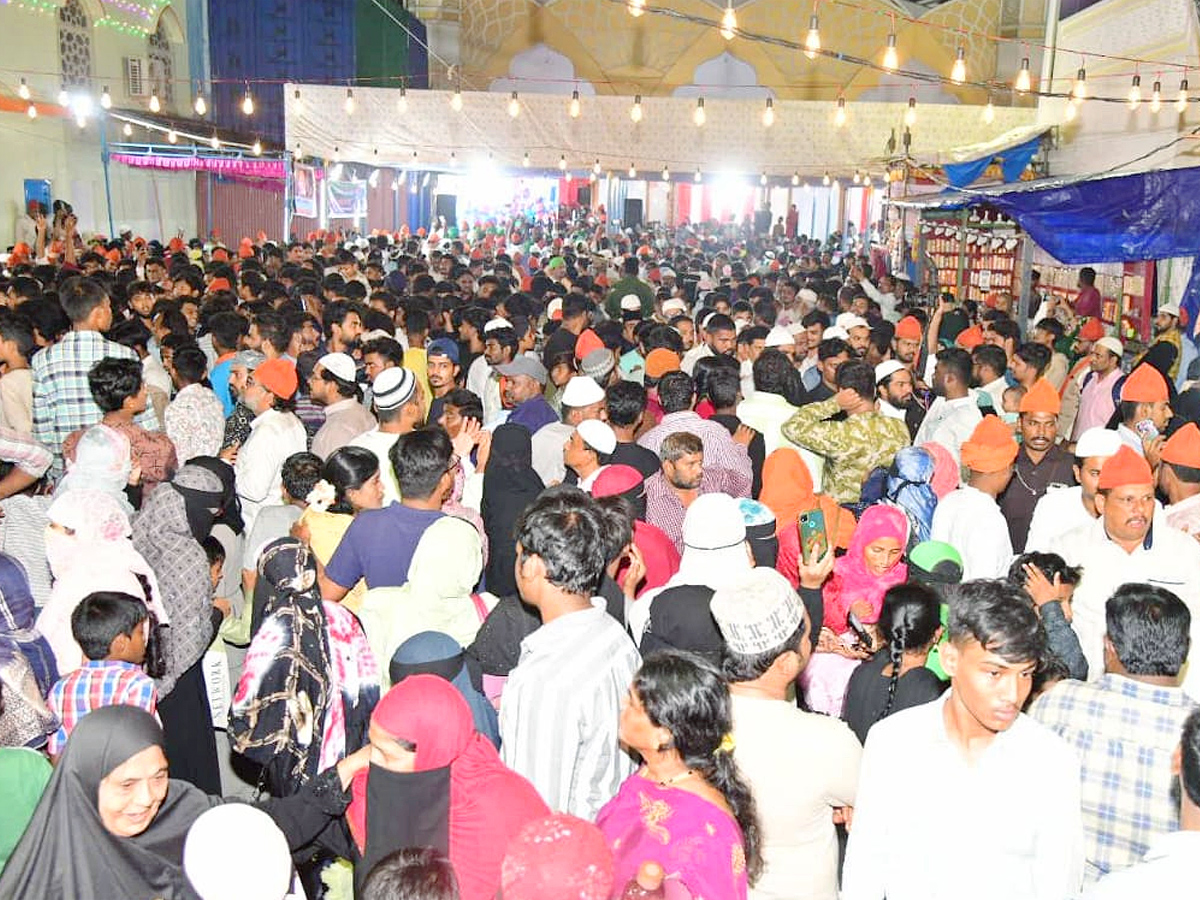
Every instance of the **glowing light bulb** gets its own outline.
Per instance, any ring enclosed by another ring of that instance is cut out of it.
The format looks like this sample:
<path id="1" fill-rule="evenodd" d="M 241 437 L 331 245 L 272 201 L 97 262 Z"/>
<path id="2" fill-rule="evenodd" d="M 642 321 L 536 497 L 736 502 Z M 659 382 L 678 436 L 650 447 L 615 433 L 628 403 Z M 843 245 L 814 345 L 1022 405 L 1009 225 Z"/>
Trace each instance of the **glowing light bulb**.
<path id="1" fill-rule="evenodd" d="M 630 15 L 635 18 L 642 16 L 644 13 L 646 4 L 646 0 L 628 0 L 627 5 L 627 9 Z"/>
<path id="2" fill-rule="evenodd" d="M 963 84 L 966 79 L 965 48 L 960 45 L 957 49 L 956 58 L 951 70 L 950 80 L 957 84 Z"/>
<path id="3" fill-rule="evenodd" d="M 695 125 L 699 127 L 704 125 L 706 121 L 705 102 L 704 98 L 702 97 L 697 100 L 697 105 L 693 113 L 693 121 Z"/>
<path id="4" fill-rule="evenodd" d="M 207 112 L 207 103 L 202 93 L 197 93 L 193 107 L 197 116 L 204 116 Z"/>
<path id="5" fill-rule="evenodd" d="M 176 144 L 178 140 L 178 136 L 176 132 L 172 129 L 167 131 L 167 138 L 168 142 L 172 144 Z"/>
<path id="6" fill-rule="evenodd" d="M 397 111 L 402 114 L 407 112 L 408 106 L 406 91 L 406 87 L 402 85 L 400 88 L 400 93 L 397 102 Z"/>
<path id="7" fill-rule="evenodd" d="M 85 115 L 81 113 L 78 113 L 75 118 L 75 121 L 79 129 L 84 129 L 87 124 L 87 120 Z"/>
<path id="8" fill-rule="evenodd" d="M 664 165 L 661 173 L 661 177 L 663 181 L 670 181 L 670 173 L 668 165 Z"/>
<path id="9" fill-rule="evenodd" d="M 846 102 L 844 97 L 838 97 L 834 120 L 835 127 L 841 127 L 845 125 L 847 120 Z"/>
<path id="10" fill-rule="evenodd" d="M 853 183 L 857 185 L 861 183 L 861 173 L 857 170 L 856 170 L 853 177 Z"/>
<path id="11" fill-rule="evenodd" d="M 798 172 L 793 174 L 791 182 L 793 186 L 799 186 L 800 182 L 800 177 Z"/>
<path id="12" fill-rule="evenodd" d="M 872 184 L 871 179 L 869 173 L 864 175 L 863 181 L 862 183 L 865 188 L 871 188 Z"/>
<path id="13" fill-rule="evenodd" d="M 701 169 L 698 166 L 694 174 L 694 181 L 699 184 L 703 178 Z"/>
<path id="14" fill-rule="evenodd" d="M 36 105 L 31 102 L 28 106 L 26 111 L 28 116 L 31 120 L 36 119 L 38 115 L 38 111 Z"/>
<path id="15" fill-rule="evenodd" d="M 599 159 L 597 158 L 594 163 L 592 167 L 592 173 L 598 176 L 601 173 L 602 167 Z"/>
<path id="16" fill-rule="evenodd" d="M 831 179 L 829 173 L 827 171 L 823 174 L 822 185 L 828 187 L 831 183 Z"/>
<path id="17" fill-rule="evenodd" d="M 578 90 L 573 90 L 571 98 L 568 105 L 568 113 L 571 118 L 579 118 L 581 114 L 581 104 Z"/>
<path id="18" fill-rule="evenodd" d="M 775 112 L 772 98 L 767 98 L 765 107 L 763 113 L 762 118 L 763 126 L 769 128 L 775 123 Z"/>
<path id="19" fill-rule="evenodd" d="M 348 88 L 346 93 L 346 97 L 344 103 L 344 108 L 347 115 L 352 115 L 356 108 L 356 103 L 352 89 Z"/>
<path id="20" fill-rule="evenodd" d="M 1140 75 L 1134 74 L 1128 96 L 1128 104 L 1131 110 L 1136 109 L 1141 101 Z"/>
<path id="21" fill-rule="evenodd" d="M 210 145 L 213 150 L 220 150 L 221 144 L 218 134 L 214 132 L 210 140 Z"/>
<path id="22" fill-rule="evenodd" d="M 1156 80 L 1153 84 L 1151 95 L 1150 106 L 1151 112 L 1157 114 L 1161 109 L 1162 104 L 1161 91 L 1161 82 Z"/>
<path id="23" fill-rule="evenodd" d="M 530 155 L 527 150 L 523 156 L 522 163 L 524 168 L 528 168 L 531 164 Z"/>
<path id="24" fill-rule="evenodd" d="M 1082 67 L 1077 71 L 1077 76 L 1072 89 L 1072 96 L 1076 101 L 1081 102 L 1087 97 L 1086 69 Z"/>
<path id="25" fill-rule="evenodd" d="M 510 117 L 515 118 L 520 115 L 521 109 L 518 93 L 513 91 L 507 106 L 507 110 Z"/>
<path id="26" fill-rule="evenodd" d="M 157 94 L 158 93 L 152 93 L 148 105 L 149 110 L 153 113 L 159 113 L 161 110 L 161 103 Z"/>
<path id="27" fill-rule="evenodd" d="M 730 40 L 735 36 L 737 29 L 737 23 L 736 14 L 732 4 L 732 0 L 728 0 L 728 4 L 722 16 L 720 32 L 722 36 L 726 41 Z"/>
<path id="28" fill-rule="evenodd" d="M 27 101 L 31 100 L 31 91 L 25 78 L 21 78 L 18 90 L 18 94 L 21 99 Z"/>
<path id="29" fill-rule="evenodd" d="M 1022 58 L 1021 67 L 1014 81 L 1014 89 L 1020 93 L 1027 93 L 1031 87 L 1031 76 L 1029 66 L 1029 58 Z"/>
<path id="30" fill-rule="evenodd" d="M 810 59 L 815 59 L 821 49 L 821 42 L 818 23 L 818 16 L 814 13 L 810 18 L 810 26 L 805 41 L 805 56 Z"/>
<path id="31" fill-rule="evenodd" d="M 1182 113 L 1186 111 L 1188 103 L 1188 96 L 1189 92 L 1188 85 L 1188 81 L 1185 77 L 1181 82 L 1175 105 L 1178 112 Z"/>
<path id="32" fill-rule="evenodd" d="M 248 85 L 247 86 L 241 106 L 243 114 L 247 116 L 253 115 L 255 108 L 255 104 Z"/>
<path id="33" fill-rule="evenodd" d="M 450 107 L 456 112 L 463 110 L 463 100 L 460 88 L 456 88 L 450 100 Z"/>
<path id="34" fill-rule="evenodd" d="M 760 177 L 760 185 L 765 187 L 768 183 L 768 176 L 764 171 Z"/>
<path id="35" fill-rule="evenodd" d="M 636 95 L 630 110 L 630 118 L 635 123 L 641 122 L 643 118 L 643 113 L 641 101 L 641 95 Z"/>
<path id="36" fill-rule="evenodd" d="M 263 146 L 260 139 L 256 137 L 251 149 L 254 156 L 261 156 L 263 151 Z"/>
<path id="37" fill-rule="evenodd" d="M 112 98 L 108 86 L 103 86 L 100 102 L 101 107 L 106 110 L 111 109 L 112 105 Z"/>
<path id="38" fill-rule="evenodd" d="M 982 119 L 985 124 L 990 124 L 994 122 L 995 118 L 995 109 L 990 96 L 987 103 L 982 113 Z"/>
<path id="39" fill-rule="evenodd" d="M 560 156 L 559 167 L 561 171 L 566 171 L 567 167 L 567 163 L 565 155 Z"/>
<path id="40" fill-rule="evenodd" d="M 897 37 L 894 31 L 888 34 L 887 43 L 882 63 L 883 67 L 890 71 L 895 71 L 899 66 L 899 60 L 897 48 Z"/>
<path id="41" fill-rule="evenodd" d="M 637 170 L 635 165 L 632 162 L 628 170 L 628 177 L 631 179 L 635 179 L 637 176 Z"/>
<path id="42" fill-rule="evenodd" d="M 125 137 L 131 137 L 133 133 L 133 129 L 130 123 L 126 122 L 123 127 L 122 132 Z"/>
<path id="43" fill-rule="evenodd" d="M 910 96 L 904 116 L 904 121 L 907 126 L 913 126 L 916 122 L 917 118 L 916 107 L 917 103 L 915 97 Z"/>

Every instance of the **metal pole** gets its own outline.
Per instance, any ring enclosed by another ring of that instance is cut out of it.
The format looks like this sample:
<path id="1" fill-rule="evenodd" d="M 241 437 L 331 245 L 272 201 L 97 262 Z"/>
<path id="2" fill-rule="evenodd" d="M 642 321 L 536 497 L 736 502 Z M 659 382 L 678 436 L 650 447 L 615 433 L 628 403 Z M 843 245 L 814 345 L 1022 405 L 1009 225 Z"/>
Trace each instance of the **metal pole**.
<path id="1" fill-rule="evenodd" d="M 115 234 L 109 166 L 110 158 L 107 135 L 108 117 L 103 115 L 100 122 L 101 154 L 101 159 L 103 171 L 106 199 L 108 226 L 108 233 L 111 239 L 117 236 Z"/>

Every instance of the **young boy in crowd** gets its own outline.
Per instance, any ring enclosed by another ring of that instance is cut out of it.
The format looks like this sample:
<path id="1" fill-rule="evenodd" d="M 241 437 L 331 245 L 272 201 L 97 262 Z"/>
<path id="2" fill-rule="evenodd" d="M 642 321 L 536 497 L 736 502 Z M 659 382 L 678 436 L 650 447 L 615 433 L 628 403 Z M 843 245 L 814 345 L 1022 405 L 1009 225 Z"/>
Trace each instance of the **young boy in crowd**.
<path id="1" fill-rule="evenodd" d="M 47 749 L 52 757 L 58 757 L 74 727 L 84 715 L 101 706 L 133 705 L 156 715 L 158 697 L 154 683 L 143 670 L 148 636 L 148 613 L 144 601 L 131 595 L 119 592 L 100 591 L 90 594 L 81 601 L 71 616 L 72 633 L 87 659 L 83 666 L 55 683 L 47 696 L 47 704 L 61 723 L 57 732 L 50 737 Z"/>

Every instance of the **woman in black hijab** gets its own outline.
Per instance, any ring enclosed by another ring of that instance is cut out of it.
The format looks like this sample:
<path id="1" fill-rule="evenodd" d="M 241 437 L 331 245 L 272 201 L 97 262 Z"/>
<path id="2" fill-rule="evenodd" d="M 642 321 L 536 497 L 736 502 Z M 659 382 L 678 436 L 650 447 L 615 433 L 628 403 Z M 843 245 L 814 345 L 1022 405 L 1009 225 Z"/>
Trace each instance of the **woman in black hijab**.
<path id="1" fill-rule="evenodd" d="M 23 898 L 52 900 L 160 898 L 164 900 L 200 900 L 183 872 L 183 852 L 188 829 L 201 814 L 224 801 L 169 776 L 161 729 L 150 714 L 139 708 L 121 705 L 100 708 L 79 719 L 28 827 L 0 875 L 0 900 Z M 369 750 L 348 757 L 313 780 L 302 795 L 256 804 L 274 818 L 294 851 L 310 842 L 343 812 L 350 798 L 347 789 L 355 773 L 369 764 Z"/>
<path id="2" fill-rule="evenodd" d="M 503 424 L 493 434 L 485 471 L 481 514 L 488 539 L 489 551 L 485 583 L 488 591 L 500 597 L 516 594 L 514 573 L 515 555 L 515 527 L 517 519 L 545 488 L 532 466 L 531 434 L 523 425 Z"/>
<path id="3" fill-rule="evenodd" d="M 0 898 L 129 898 L 154 897 L 170 900 L 196 897 L 182 872 L 182 854 L 187 831 L 196 818 L 220 800 L 209 797 L 186 782 L 169 779 L 161 730 L 150 715 L 133 706 L 103 707 L 81 718 L 70 738 L 31 821 L 0 877 Z"/>

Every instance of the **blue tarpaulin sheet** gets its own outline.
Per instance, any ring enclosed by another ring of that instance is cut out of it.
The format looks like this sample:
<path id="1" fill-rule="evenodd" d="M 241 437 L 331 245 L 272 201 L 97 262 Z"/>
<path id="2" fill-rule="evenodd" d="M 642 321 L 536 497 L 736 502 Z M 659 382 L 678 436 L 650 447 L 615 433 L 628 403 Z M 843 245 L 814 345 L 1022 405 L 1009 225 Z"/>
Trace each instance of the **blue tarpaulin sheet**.
<path id="1" fill-rule="evenodd" d="M 941 208 L 957 208 L 988 203 L 1009 215 L 1046 251 L 1064 264 L 1077 265 L 1100 262 L 1129 262 L 1184 257 L 1196 257 L 1191 280 L 1185 291 L 1182 304 L 1194 322 L 1200 309 L 1200 168 L 1175 168 L 1081 181 L 1064 185 L 944 195 Z"/>
<path id="2" fill-rule="evenodd" d="M 963 187 L 972 183 L 982 176 L 993 160 L 999 159 L 1004 182 L 1011 183 L 1018 179 L 1040 148 L 1042 138 L 1040 134 L 1034 138 L 1000 152 L 990 153 L 977 159 L 960 163 L 947 163 L 943 165 L 948 181 L 955 187 Z"/>

